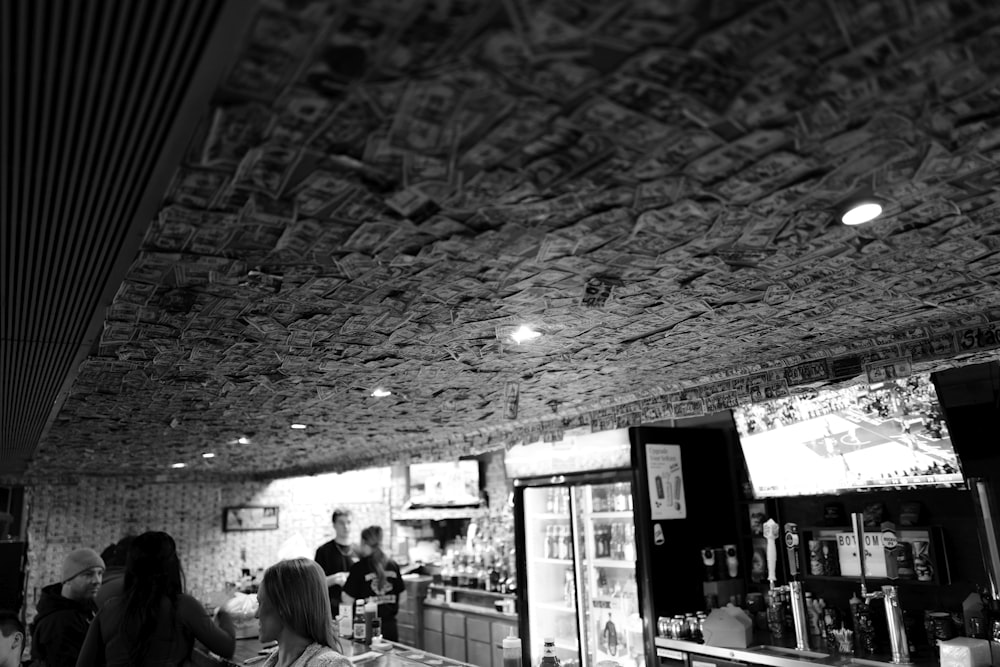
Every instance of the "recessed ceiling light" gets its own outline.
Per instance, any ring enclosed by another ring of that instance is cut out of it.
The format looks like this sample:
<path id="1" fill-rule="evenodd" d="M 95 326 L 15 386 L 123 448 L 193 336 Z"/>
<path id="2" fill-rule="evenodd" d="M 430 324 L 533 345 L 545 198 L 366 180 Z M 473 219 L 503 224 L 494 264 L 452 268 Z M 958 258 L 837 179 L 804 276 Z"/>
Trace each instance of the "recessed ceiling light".
<path id="1" fill-rule="evenodd" d="M 245 436 L 241 436 L 243 437 L 238 438 L 237 443 L 243 445 L 247 445 L 251 443 L 251 439 Z"/>
<path id="2" fill-rule="evenodd" d="M 299 423 L 291 423 L 290 428 L 298 430 L 302 430 L 307 428 L 307 425 Z"/>
<path id="3" fill-rule="evenodd" d="M 186 467 L 186 464 L 182 462 L 177 462 L 179 463 L 173 463 L 170 468 L 178 469 Z"/>
<path id="4" fill-rule="evenodd" d="M 390 396 L 392 392 L 382 387 L 377 387 L 371 392 L 371 396 L 378 398 Z"/>
<path id="5" fill-rule="evenodd" d="M 532 340 L 541 336 L 541 333 L 537 332 L 525 325 L 523 325 L 512 334 L 511 335 L 512 339 L 517 343 L 526 342 L 524 341 Z"/>
<path id="6" fill-rule="evenodd" d="M 870 221 L 876 218 L 881 214 L 883 209 L 880 203 L 870 200 L 865 200 L 854 203 L 841 214 L 841 221 L 847 225 L 859 225 Z"/>
<path id="7" fill-rule="evenodd" d="M 202 457 L 207 459 L 212 458 L 216 456 L 213 452 L 206 452 L 202 454 Z"/>

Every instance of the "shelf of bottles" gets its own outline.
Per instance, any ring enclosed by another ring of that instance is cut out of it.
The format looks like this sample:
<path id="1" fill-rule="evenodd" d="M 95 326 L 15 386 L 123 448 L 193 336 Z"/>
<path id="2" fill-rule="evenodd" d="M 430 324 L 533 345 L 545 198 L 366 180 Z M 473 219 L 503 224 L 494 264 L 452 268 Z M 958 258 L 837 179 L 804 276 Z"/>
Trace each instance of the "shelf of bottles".
<path id="1" fill-rule="evenodd" d="M 450 548 L 443 557 L 440 575 L 435 577 L 431 585 L 435 590 L 458 594 L 469 602 L 477 596 L 492 599 L 516 596 L 517 586 L 516 563 L 513 536 L 512 516 L 503 515 L 498 517 L 484 517 L 472 521 L 465 539 L 460 545 Z M 484 601 L 484 606 L 492 607 L 492 601 Z"/>

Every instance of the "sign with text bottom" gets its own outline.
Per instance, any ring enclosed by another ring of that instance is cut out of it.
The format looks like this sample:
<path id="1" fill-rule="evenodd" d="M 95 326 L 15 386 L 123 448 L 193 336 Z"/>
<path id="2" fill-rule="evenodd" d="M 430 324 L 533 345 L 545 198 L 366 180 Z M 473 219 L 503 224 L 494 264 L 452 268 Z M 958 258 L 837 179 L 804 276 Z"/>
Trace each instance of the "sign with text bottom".
<path id="1" fill-rule="evenodd" d="M 860 576 L 861 570 L 857 538 L 854 533 L 846 532 L 837 532 L 836 536 L 841 576 Z M 885 554 L 885 550 L 881 533 L 864 533 L 866 576 L 875 577 L 887 577 Z"/>

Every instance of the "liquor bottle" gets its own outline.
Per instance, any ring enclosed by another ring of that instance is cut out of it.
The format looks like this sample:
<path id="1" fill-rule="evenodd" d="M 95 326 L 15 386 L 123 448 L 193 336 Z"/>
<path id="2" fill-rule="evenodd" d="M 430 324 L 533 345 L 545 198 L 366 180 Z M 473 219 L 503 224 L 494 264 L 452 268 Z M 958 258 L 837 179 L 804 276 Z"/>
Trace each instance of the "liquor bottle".
<path id="1" fill-rule="evenodd" d="M 555 652 L 555 640 L 551 637 L 546 637 L 543 641 L 543 648 L 541 657 L 538 664 L 538 667 L 559 667 L 561 664 Z"/>
<path id="2" fill-rule="evenodd" d="M 499 592 L 499 588 L 500 574 L 496 567 L 496 562 L 494 557 L 490 562 L 487 572 L 487 590 L 491 592 Z"/>
<path id="3" fill-rule="evenodd" d="M 477 573 L 476 575 L 477 583 L 476 587 L 480 590 L 489 590 L 489 574 L 484 562 L 482 555 L 479 560 Z"/>

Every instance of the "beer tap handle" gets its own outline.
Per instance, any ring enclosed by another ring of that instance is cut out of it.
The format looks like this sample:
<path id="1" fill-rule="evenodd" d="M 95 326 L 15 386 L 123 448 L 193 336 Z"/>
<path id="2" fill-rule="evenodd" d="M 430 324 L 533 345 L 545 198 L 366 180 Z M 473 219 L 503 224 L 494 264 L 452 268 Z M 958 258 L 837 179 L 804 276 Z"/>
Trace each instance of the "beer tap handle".
<path id="1" fill-rule="evenodd" d="M 768 519 L 763 525 L 763 535 L 767 541 L 766 548 L 766 555 L 768 574 L 768 578 L 771 588 L 773 589 L 777 580 L 777 547 L 776 545 L 779 533 L 779 525 L 772 519 Z"/>

